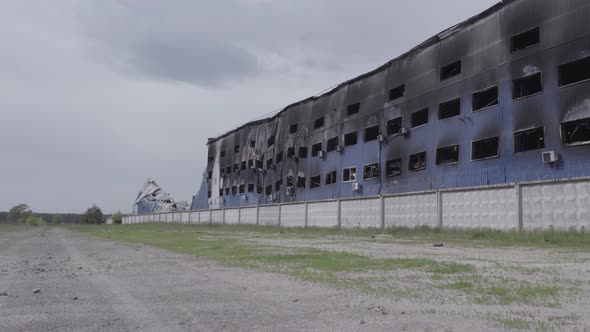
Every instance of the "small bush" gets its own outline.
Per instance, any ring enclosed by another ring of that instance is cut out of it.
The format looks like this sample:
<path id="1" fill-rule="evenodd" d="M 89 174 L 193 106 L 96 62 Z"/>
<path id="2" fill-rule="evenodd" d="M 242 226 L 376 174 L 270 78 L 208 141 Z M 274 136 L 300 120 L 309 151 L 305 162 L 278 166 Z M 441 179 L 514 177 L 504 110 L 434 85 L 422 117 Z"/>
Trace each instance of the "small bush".
<path id="1" fill-rule="evenodd" d="M 120 211 L 116 211 L 112 216 L 112 219 L 114 224 L 122 224 L 122 215 Z"/>
<path id="2" fill-rule="evenodd" d="M 30 215 L 25 219 L 24 223 L 31 226 L 45 226 L 46 224 L 45 220 L 44 220 L 38 216 L 34 215 Z"/>

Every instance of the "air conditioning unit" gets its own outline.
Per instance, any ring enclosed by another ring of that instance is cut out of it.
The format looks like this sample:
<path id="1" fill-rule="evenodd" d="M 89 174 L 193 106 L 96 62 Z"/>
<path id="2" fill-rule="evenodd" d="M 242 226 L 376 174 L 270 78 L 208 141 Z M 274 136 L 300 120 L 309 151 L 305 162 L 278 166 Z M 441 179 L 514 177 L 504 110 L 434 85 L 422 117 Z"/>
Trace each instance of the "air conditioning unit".
<path id="1" fill-rule="evenodd" d="M 336 147 L 336 151 L 338 152 L 342 152 L 344 151 L 344 147 L 339 145 L 337 146 Z"/>
<path id="2" fill-rule="evenodd" d="M 362 191 L 362 185 L 359 183 L 352 183 L 352 190 L 357 192 Z"/>
<path id="3" fill-rule="evenodd" d="M 320 158 L 324 158 L 326 157 L 326 153 L 322 150 L 318 152 L 318 157 Z"/>
<path id="4" fill-rule="evenodd" d="M 409 129 L 405 127 L 401 127 L 399 130 L 399 135 L 404 136 L 408 135 L 409 133 Z"/>
<path id="5" fill-rule="evenodd" d="M 542 156 L 543 158 L 543 162 L 547 164 L 550 164 L 555 163 L 559 161 L 559 154 L 555 151 L 546 151 L 548 152 L 543 152 Z"/>
<path id="6" fill-rule="evenodd" d="M 383 135 L 378 135 L 377 137 L 377 141 L 380 142 L 384 142 L 385 138 L 385 136 Z"/>

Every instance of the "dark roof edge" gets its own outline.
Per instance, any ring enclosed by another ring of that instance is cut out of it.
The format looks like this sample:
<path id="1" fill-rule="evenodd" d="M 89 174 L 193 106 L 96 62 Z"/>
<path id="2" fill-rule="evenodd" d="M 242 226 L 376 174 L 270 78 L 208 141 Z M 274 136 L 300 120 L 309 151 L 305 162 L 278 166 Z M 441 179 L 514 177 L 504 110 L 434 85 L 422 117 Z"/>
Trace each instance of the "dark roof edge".
<path id="1" fill-rule="evenodd" d="M 507 5 L 519 0 L 499 0 L 501 1 L 482 12 L 458 24 L 444 30 L 416 46 L 399 56 L 389 61 L 380 67 L 339 84 L 330 90 L 319 95 L 310 97 L 306 99 L 290 104 L 272 116 L 258 120 L 249 122 L 225 133 L 217 137 L 208 139 L 207 145 L 211 144 L 244 128 L 250 126 L 257 125 L 269 122 L 280 116 L 285 112 L 291 109 L 311 101 L 313 101 L 332 94 L 343 87 L 364 79 L 384 70 L 393 64 L 420 52 L 424 49 L 431 46 L 452 35 L 460 30 L 494 14 Z"/>

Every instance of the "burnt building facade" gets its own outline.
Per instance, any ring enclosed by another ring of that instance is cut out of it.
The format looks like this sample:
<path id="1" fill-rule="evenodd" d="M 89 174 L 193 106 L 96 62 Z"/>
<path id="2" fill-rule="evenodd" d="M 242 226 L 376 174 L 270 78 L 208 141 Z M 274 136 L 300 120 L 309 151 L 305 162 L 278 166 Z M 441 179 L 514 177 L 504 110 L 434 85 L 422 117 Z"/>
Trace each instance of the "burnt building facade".
<path id="1" fill-rule="evenodd" d="M 344 83 L 323 95 L 310 98 L 289 106 L 271 118 L 250 123 L 210 140 L 207 170 L 200 190 L 193 200 L 192 209 L 216 208 L 412 192 L 427 190 L 590 176 L 590 19 L 590 3 L 586 0 L 512 0 L 502 2 L 474 17 L 431 38 L 408 52 L 373 71 Z"/>

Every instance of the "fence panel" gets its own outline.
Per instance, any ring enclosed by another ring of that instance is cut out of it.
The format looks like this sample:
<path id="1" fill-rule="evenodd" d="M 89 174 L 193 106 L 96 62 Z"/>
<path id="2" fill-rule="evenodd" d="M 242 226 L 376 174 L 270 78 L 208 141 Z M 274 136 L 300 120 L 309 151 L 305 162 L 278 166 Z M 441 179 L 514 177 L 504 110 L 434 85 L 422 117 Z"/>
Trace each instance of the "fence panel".
<path id="1" fill-rule="evenodd" d="M 212 216 L 211 214 L 212 221 L 211 219 L 211 224 L 215 224 L 222 225 L 223 223 L 223 210 L 212 210 Z"/>
<path id="2" fill-rule="evenodd" d="M 190 212 L 189 215 L 189 223 L 192 224 L 198 224 L 199 222 L 199 213 L 197 212 Z"/>
<path id="3" fill-rule="evenodd" d="M 305 227 L 305 204 L 291 204 L 289 205 L 283 205 L 281 208 L 281 227 L 288 227 L 286 228 L 295 227 Z"/>
<path id="4" fill-rule="evenodd" d="M 209 210 L 199 211 L 200 217 L 200 224 L 210 224 L 211 219 L 210 216 L 210 212 Z"/>
<path id="5" fill-rule="evenodd" d="M 552 227 L 559 229 L 579 228 L 583 227 L 590 228 L 590 181 L 579 181 L 577 182 L 569 182 L 523 185 L 522 188 L 522 206 L 523 224 L 525 229 L 534 229 L 541 228 L 546 229 Z"/>
<path id="6" fill-rule="evenodd" d="M 231 225 L 235 225 L 239 224 L 239 209 L 226 209 L 225 212 L 225 224 Z"/>
<path id="7" fill-rule="evenodd" d="M 385 227 L 414 227 L 423 226 L 438 227 L 437 196 L 435 192 L 430 193 L 420 193 L 412 195 L 384 197 L 385 219 Z"/>
<path id="8" fill-rule="evenodd" d="M 336 227 L 338 224 L 338 202 L 334 201 L 328 202 L 308 203 L 308 227 Z"/>
<path id="9" fill-rule="evenodd" d="M 341 201 L 341 228 L 381 228 L 381 221 L 380 198 L 373 198 L 371 199 L 347 200 Z"/>
<path id="10" fill-rule="evenodd" d="M 259 225 L 262 226 L 279 226 L 279 208 L 278 204 L 273 206 L 260 206 L 259 211 Z"/>
<path id="11" fill-rule="evenodd" d="M 244 224 L 255 225 L 257 224 L 257 208 L 255 207 L 251 207 L 249 208 L 241 208 L 240 217 L 240 224 Z"/>
<path id="12" fill-rule="evenodd" d="M 505 188 L 497 188 L 473 190 L 445 192 L 441 193 L 442 199 L 443 226 L 449 228 L 491 228 L 503 230 L 518 229 L 517 193 L 515 187 L 507 187 Z"/>

